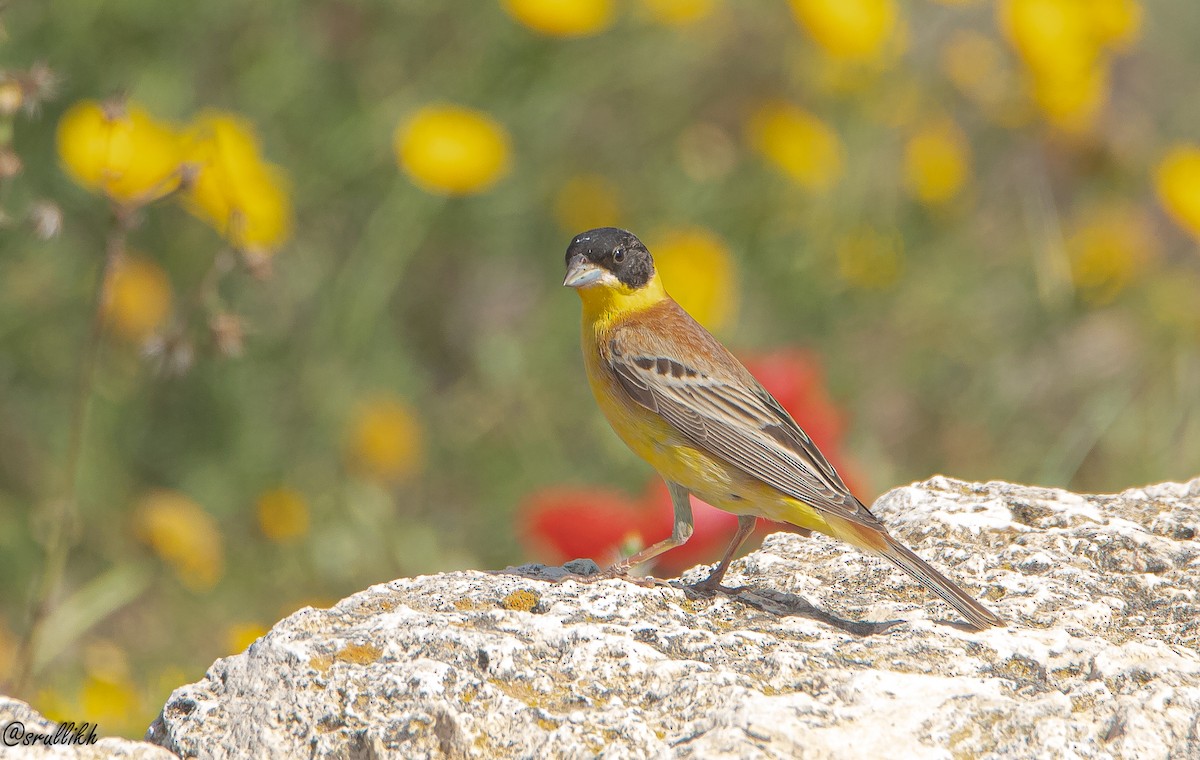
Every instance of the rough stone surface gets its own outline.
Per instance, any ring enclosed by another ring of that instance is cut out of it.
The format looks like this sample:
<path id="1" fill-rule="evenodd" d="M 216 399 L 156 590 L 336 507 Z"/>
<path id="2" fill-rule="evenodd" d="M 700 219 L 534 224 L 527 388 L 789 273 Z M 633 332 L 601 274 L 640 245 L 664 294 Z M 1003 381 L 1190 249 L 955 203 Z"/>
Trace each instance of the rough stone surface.
<path id="1" fill-rule="evenodd" d="M 303 609 L 278 624 L 244 653 L 215 662 L 203 681 L 176 690 L 146 737 L 186 757 L 761 757 L 798 758 L 1200 757 L 1200 479 L 1096 497 L 999 483 L 975 484 L 939 478 L 886 494 L 873 508 L 903 541 L 977 593 L 1012 625 L 976 634 L 959 625 L 954 612 L 886 564 L 825 539 L 777 533 L 758 551 L 735 564 L 726 582 L 749 587 L 739 593 L 696 598 L 679 589 L 614 580 L 580 582 L 560 568 L 528 566 L 501 573 L 465 572 L 398 580 L 357 593 L 328 610 Z"/>
<path id="2" fill-rule="evenodd" d="M 105 760 L 112 757 L 121 760 L 177 760 L 177 756 L 159 746 L 143 742 L 111 737 L 98 738 L 95 744 L 88 745 L 52 744 L 23 745 L 20 738 L 26 734 L 44 734 L 53 737 L 60 725 L 46 718 L 23 701 L 0 695 L 0 758 L 18 758 L 32 760 Z"/>

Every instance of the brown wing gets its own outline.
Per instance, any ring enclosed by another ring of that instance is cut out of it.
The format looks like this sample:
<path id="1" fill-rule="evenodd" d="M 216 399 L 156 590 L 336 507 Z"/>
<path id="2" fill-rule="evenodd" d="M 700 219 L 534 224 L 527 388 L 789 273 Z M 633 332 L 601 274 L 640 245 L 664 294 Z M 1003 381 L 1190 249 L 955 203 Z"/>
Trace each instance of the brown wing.
<path id="1" fill-rule="evenodd" d="M 693 444 L 785 494 L 817 508 L 874 528 L 881 523 L 854 497 L 812 441 L 782 407 L 722 345 L 672 301 L 637 316 L 611 332 L 602 350 L 621 387 L 633 401 L 663 418 Z"/>

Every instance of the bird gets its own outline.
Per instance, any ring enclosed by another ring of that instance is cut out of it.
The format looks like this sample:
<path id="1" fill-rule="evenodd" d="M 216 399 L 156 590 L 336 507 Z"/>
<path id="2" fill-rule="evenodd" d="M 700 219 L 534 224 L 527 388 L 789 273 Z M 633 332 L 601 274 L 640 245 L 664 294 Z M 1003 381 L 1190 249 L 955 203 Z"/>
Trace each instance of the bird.
<path id="1" fill-rule="evenodd" d="M 890 535 L 885 526 L 851 491 L 811 439 L 780 404 L 726 348 L 669 296 L 648 249 L 632 232 L 608 226 L 575 235 L 566 250 L 564 286 L 576 289 L 582 304 L 581 342 L 588 382 L 595 399 L 614 431 L 632 451 L 648 462 L 667 483 L 675 517 L 671 534 L 608 568 L 617 577 L 688 540 L 694 530 L 689 494 L 739 517 L 732 541 L 711 574 L 691 587 L 708 593 L 718 589 L 734 556 L 761 517 L 827 535 L 890 561 L 951 605 L 977 630 L 1004 625 L 1005 621 Z"/>

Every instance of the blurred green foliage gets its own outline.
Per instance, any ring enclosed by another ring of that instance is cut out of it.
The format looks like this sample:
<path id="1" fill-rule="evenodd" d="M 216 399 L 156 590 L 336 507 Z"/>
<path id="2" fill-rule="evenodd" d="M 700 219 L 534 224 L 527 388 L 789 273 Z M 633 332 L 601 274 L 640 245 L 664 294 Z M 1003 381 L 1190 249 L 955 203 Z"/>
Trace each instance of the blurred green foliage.
<path id="1" fill-rule="evenodd" d="M 0 269 L 0 646 L 10 653 L 25 625 L 52 504 L 71 492 L 65 462 L 92 304 L 113 214 L 106 200 L 75 185 L 59 168 L 53 128 L 70 103 L 124 94 L 164 119 L 184 123 L 206 107 L 237 112 L 255 124 L 265 157 L 289 174 L 294 231 L 263 277 L 238 265 L 210 288 L 214 261 L 233 261 L 224 241 L 172 202 L 142 209 L 128 245 L 169 273 L 179 334 L 196 355 L 182 373 L 109 332 L 99 353 L 81 452 L 77 526 L 58 607 L 56 650 L 24 697 L 68 720 L 100 715 L 105 732 L 139 733 L 171 689 L 287 612 L 402 575 L 522 561 L 515 512 L 523 497 L 553 483 L 597 483 L 639 491 L 648 474 L 605 427 L 582 377 L 575 296 L 559 287 L 569 229 L 559 222 L 555 198 L 572 177 L 600 174 L 616 189 L 617 223 L 643 235 L 702 225 L 723 238 L 736 269 L 741 311 L 718 334 L 739 352 L 804 345 L 822 357 L 833 397 L 853 421 L 848 445 L 874 494 L 937 473 L 1105 491 L 1200 473 L 1200 259 L 1195 242 L 1169 220 L 1155 194 L 1154 168 L 1174 143 L 1198 140 L 1195 89 L 1200 8 L 1187 3 L 1146 4 L 1137 40 L 1106 68 L 1106 104 L 1084 129 L 1057 129 L 1017 94 L 1010 114 L 986 113 L 945 71 L 945 44 L 966 29 L 996 42 L 1001 72 L 1020 83 L 1023 63 L 1002 36 L 993 3 L 901 3 L 902 46 L 887 59 L 857 66 L 833 61 L 799 27 L 784 3 L 719 3 L 690 26 L 661 25 L 632 2 L 606 30 L 570 40 L 537 35 L 492 2 L 440 3 L 425 0 L 167 3 L 144 0 L 36 0 L 3 7 L 3 67 L 16 71 L 44 61 L 60 79 L 56 94 L 37 113 L 17 116 L 11 147 L 24 171 L 3 181 Z M 511 139 L 510 171 L 484 193 L 446 198 L 423 191 L 396 167 L 393 133 L 418 108 L 444 101 L 486 112 Z M 795 102 L 837 132 L 842 146 L 842 173 L 828 191 L 806 190 L 754 150 L 752 118 L 765 102 Z M 200 505 L 220 539 L 222 572 L 212 588 L 188 588 L 156 554 L 137 506 L 162 488 Z M 905 187 L 904 146 L 930 115 L 954 121 L 968 143 L 966 184 L 944 203 L 922 204 Z M 354 464 L 355 420 L 378 398 L 410 409 L 416 424 L 412 474 L 378 478 Z M 300 498 L 309 523 L 300 538 L 269 541 L 255 513 L 260 496 L 283 485 Z M 1073 250 L 1090 218 L 1115 219 L 1128 212 L 1145 228 L 1123 247 Z M 39 199 L 62 208 L 62 233 L 44 241 L 17 221 Z M 215 313 L 234 314 L 245 336 L 242 355 L 224 356 L 208 325 Z M 1126 273 L 1086 283 L 1086 257 Z M 888 242 L 847 265 L 861 236 Z"/>

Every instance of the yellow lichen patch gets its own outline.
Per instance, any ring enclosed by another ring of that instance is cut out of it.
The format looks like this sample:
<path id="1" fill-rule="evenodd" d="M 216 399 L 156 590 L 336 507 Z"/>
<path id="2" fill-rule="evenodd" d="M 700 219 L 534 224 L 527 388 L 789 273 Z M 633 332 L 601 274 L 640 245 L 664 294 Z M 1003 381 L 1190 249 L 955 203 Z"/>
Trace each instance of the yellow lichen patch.
<path id="1" fill-rule="evenodd" d="M 508 682 L 495 679 L 489 679 L 489 683 L 508 696 L 533 708 L 545 707 L 544 696 L 533 689 L 527 682 Z"/>
<path id="2" fill-rule="evenodd" d="M 1071 708 L 1073 713 L 1083 712 L 1092 710 L 1099 701 L 1096 694 L 1084 694 L 1080 695 L 1074 695 L 1070 697 L 1072 707 Z"/>
<path id="3" fill-rule="evenodd" d="M 360 665 L 366 665 L 377 661 L 383 652 L 377 647 L 371 644 L 347 644 L 334 655 L 334 659 L 339 662 L 345 662 Z"/>
<path id="4" fill-rule="evenodd" d="M 501 603 L 504 608 L 513 611 L 529 612 L 533 610 L 540 601 L 540 596 L 531 591 L 522 589 L 513 592 L 504 597 Z"/>
<path id="5" fill-rule="evenodd" d="M 540 691 L 527 681 L 504 681 L 490 678 L 488 682 L 507 696 L 535 709 L 561 712 L 578 707 L 578 685 L 567 682 L 555 682 L 552 688 L 546 692 Z"/>
<path id="6" fill-rule="evenodd" d="M 984 598 L 990 601 L 997 601 L 1004 598 L 1006 595 L 1003 589 L 995 587 L 989 587 L 983 594 Z"/>
<path id="7" fill-rule="evenodd" d="M 331 654 L 321 654 L 310 658 L 309 663 L 310 667 L 322 674 L 327 673 L 332 666 L 334 658 Z"/>
<path id="8" fill-rule="evenodd" d="M 332 654 L 325 653 L 313 656 L 309 661 L 309 666 L 323 674 L 327 673 L 332 667 L 335 662 L 348 663 L 356 665 L 368 665 L 378 660 L 382 653 L 381 649 L 372 644 L 356 644 L 352 643 L 344 646 Z"/>
<path id="9" fill-rule="evenodd" d="M 997 675 L 1009 678 L 1018 682 L 1040 682 L 1045 680 L 1045 671 L 1043 667 L 1031 659 L 1018 655 L 1014 655 L 994 667 L 993 672 Z"/>

